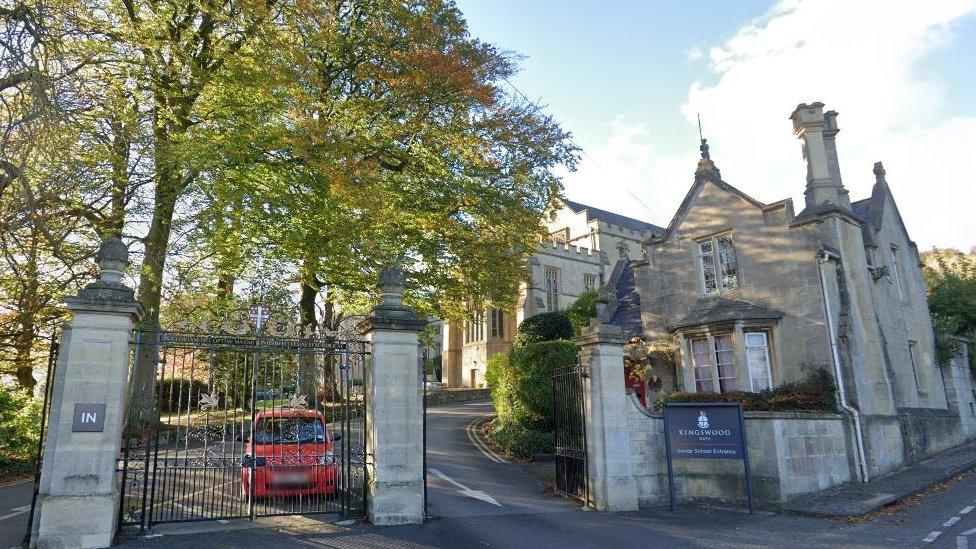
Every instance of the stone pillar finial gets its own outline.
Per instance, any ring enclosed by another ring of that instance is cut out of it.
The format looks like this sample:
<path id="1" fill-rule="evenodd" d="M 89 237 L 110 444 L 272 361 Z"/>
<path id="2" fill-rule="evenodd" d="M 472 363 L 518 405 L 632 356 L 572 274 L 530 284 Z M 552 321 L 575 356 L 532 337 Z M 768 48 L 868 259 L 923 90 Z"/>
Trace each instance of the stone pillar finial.
<path id="1" fill-rule="evenodd" d="M 120 283 L 125 270 L 128 265 L 128 252 L 127 248 L 120 238 L 114 237 L 103 241 L 99 249 L 96 259 L 99 269 L 100 281 L 109 284 L 116 284 Z"/>
<path id="2" fill-rule="evenodd" d="M 93 306 L 99 308 L 109 305 L 113 307 L 122 307 L 129 310 L 139 318 L 143 317 L 143 311 L 140 305 L 136 302 L 133 289 L 124 284 L 122 279 L 129 264 L 128 257 L 128 251 L 124 243 L 117 236 L 103 241 L 96 256 L 96 260 L 99 270 L 99 278 L 88 284 L 78 292 L 77 297 L 69 297 L 65 301 L 69 308 L 74 310 L 87 309 Z"/>
<path id="3" fill-rule="evenodd" d="M 402 268 L 395 266 L 388 266 L 382 268 L 379 273 L 379 283 L 381 294 L 381 307 L 399 307 L 403 305 L 403 296 L 406 284 L 405 279 L 405 274 Z"/>
<path id="4" fill-rule="evenodd" d="M 886 183 L 886 172 L 881 161 L 879 161 L 874 164 L 873 168 L 873 172 L 876 178 L 876 183 Z"/>

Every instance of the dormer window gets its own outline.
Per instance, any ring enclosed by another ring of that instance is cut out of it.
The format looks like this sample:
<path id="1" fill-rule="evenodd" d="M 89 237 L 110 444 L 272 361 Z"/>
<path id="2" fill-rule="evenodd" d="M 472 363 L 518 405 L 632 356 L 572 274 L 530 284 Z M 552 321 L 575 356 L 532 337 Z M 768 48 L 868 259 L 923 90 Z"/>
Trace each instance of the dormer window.
<path id="1" fill-rule="evenodd" d="M 702 293 L 709 294 L 724 292 L 737 288 L 739 284 L 736 256 L 731 235 L 727 234 L 710 238 L 699 242 L 699 268 Z"/>

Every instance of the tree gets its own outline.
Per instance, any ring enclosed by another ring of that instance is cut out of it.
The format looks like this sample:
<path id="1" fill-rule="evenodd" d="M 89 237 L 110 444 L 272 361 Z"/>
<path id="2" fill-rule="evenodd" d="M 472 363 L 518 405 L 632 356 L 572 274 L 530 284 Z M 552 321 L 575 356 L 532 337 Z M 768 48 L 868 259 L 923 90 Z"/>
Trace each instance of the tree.
<path id="1" fill-rule="evenodd" d="M 936 332 L 939 358 L 941 363 L 958 352 L 954 343 L 939 336 L 945 335 L 960 336 L 970 340 L 970 364 L 976 364 L 976 253 L 971 252 L 967 254 L 953 249 L 936 249 L 922 254 L 923 270 L 926 281 L 929 306 Z"/>
<path id="2" fill-rule="evenodd" d="M 248 264 L 259 251 L 290 265 L 284 285 L 297 284 L 303 323 L 333 328 L 372 297 L 378 268 L 397 261 L 407 267 L 411 290 L 408 299 L 424 313 L 460 317 L 470 301 L 513 302 L 524 271 L 523 261 L 543 233 L 539 218 L 560 187 L 554 168 L 574 165 L 577 151 L 557 124 L 505 84 L 516 69 L 515 57 L 470 36 L 462 16 L 452 2 L 378 0 L 311 2 L 305 0 L 219 1 L 61 0 L 44 20 L 52 57 L 59 61 L 40 82 L 59 74 L 57 131 L 50 125 L 38 134 L 61 140 L 39 149 L 33 164 L 25 164 L 29 189 L 51 188 L 51 215 L 29 223 L 46 241 L 42 257 L 52 257 L 59 241 L 76 247 L 58 261 L 78 271 L 71 284 L 52 292 L 52 304 L 92 273 L 89 259 L 101 238 L 122 234 L 139 259 L 137 296 L 147 312 L 142 329 L 158 329 L 163 310 L 205 313 L 232 301 L 253 271 Z M 136 367 L 137 398 L 151 381 L 150 349 Z M 51 232 L 59 215 L 71 221 L 63 232 Z M 9 279 L 24 282 L 24 275 L 12 273 Z M 66 188 L 65 201 L 52 200 Z"/>

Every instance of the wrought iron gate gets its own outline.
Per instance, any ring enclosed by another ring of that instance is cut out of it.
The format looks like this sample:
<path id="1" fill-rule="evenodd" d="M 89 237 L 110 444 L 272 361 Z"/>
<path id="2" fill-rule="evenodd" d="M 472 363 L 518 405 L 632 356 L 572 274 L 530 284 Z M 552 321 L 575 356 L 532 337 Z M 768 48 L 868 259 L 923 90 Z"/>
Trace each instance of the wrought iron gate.
<path id="1" fill-rule="evenodd" d="M 587 481 L 587 455 L 585 421 L 584 380 L 586 375 L 581 365 L 575 364 L 570 366 L 555 369 L 553 375 L 554 417 L 556 484 L 557 492 L 580 501 L 585 505 L 589 504 Z"/>
<path id="2" fill-rule="evenodd" d="M 132 394 L 129 419 L 119 459 L 118 474 L 123 488 L 118 523 L 146 528 L 162 523 L 297 514 L 330 513 L 359 516 L 365 512 L 366 456 L 365 448 L 366 388 L 369 349 L 367 341 L 320 337 L 273 337 L 208 333 L 136 332 L 133 344 L 133 365 L 137 368 L 140 356 L 149 356 L 156 376 L 151 404 Z"/>

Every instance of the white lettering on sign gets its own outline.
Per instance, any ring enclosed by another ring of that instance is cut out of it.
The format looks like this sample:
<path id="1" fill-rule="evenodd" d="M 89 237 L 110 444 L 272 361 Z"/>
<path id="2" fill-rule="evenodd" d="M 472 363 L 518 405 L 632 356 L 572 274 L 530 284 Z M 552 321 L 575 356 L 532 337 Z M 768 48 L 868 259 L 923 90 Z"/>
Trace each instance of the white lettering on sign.
<path id="1" fill-rule="evenodd" d="M 83 412 L 81 419 L 82 423 L 97 423 L 97 413 L 93 412 Z"/>

